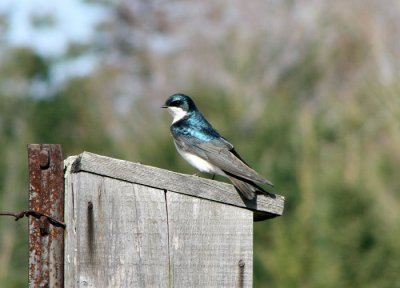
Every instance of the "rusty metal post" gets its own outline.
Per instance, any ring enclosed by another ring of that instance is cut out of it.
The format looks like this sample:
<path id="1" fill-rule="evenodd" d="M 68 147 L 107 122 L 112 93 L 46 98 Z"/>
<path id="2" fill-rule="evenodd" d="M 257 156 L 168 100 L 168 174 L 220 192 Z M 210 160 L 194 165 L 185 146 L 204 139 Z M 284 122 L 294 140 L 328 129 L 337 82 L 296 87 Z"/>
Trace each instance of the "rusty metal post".
<path id="1" fill-rule="evenodd" d="M 28 150 L 29 172 L 29 209 L 44 213 L 60 221 L 64 222 L 64 189 L 63 158 L 60 144 L 28 144 Z M 29 219 L 29 287 L 64 287 L 64 229 L 50 225 L 45 216 L 38 219 L 31 217 Z"/>

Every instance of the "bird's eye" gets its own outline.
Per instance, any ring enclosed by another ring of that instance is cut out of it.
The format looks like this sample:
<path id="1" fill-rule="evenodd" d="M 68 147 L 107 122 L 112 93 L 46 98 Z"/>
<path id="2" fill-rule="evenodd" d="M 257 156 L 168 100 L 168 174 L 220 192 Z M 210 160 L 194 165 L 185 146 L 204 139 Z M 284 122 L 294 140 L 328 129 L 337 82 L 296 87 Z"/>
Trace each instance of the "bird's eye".
<path id="1" fill-rule="evenodd" d="M 182 104 L 182 101 L 180 100 L 176 100 L 170 103 L 172 104 L 169 105 L 173 106 L 178 107 Z"/>

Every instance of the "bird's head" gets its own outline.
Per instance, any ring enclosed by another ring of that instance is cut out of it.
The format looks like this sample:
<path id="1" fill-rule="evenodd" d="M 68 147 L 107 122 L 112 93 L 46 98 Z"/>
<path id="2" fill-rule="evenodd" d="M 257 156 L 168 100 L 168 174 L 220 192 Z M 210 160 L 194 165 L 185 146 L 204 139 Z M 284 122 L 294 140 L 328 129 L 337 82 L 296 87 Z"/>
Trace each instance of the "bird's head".
<path id="1" fill-rule="evenodd" d="M 174 123 L 185 117 L 188 113 L 195 111 L 197 111 L 197 109 L 193 101 L 189 96 L 182 94 L 178 93 L 173 95 L 168 98 L 163 106 L 160 106 L 163 108 L 167 108 L 169 113 L 173 116 L 173 122 L 171 123 Z"/>

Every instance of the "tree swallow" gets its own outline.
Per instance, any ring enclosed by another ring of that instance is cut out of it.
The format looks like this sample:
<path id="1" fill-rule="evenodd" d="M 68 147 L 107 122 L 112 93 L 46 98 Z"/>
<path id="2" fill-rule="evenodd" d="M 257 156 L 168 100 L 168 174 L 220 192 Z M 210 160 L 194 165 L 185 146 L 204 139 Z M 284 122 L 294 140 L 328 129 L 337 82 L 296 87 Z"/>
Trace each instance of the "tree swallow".
<path id="1" fill-rule="evenodd" d="M 177 150 L 181 156 L 193 166 L 202 172 L 221 175 L 229 178 L 232 183 L 239 192 L 246 198 L 250 200 L 254 198 L 257 192 L 270 194 L 254 183 L 266 184 L 273 186 L 271 182 L 261 176 L 244 161 L 235 150 L 232 144 L 230 143 L 216 131 L 197 108 L 193 100 L 185 94 L 174 94 L 168 98 L 162 108 L 168 108 L 169 113 L 174 117 L 170 129 Z"/>

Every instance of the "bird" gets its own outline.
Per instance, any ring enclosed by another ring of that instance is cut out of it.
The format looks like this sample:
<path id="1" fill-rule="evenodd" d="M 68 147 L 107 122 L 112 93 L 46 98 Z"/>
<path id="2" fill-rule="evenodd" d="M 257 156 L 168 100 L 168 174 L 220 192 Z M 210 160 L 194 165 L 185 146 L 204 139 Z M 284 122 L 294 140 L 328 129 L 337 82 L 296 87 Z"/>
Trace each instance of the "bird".
<path id="1" fill-rule="evenodd" d="M 226 176 L 245 199 L 252 200 L 259 194 L 272 195 L 255 183 L 273 185 L 270 181 L 260 175 L 246 163 L 236 151 L 233 145 L 218 133 L 216 129 L 212 126 L 198 109 L 192 99 L 186 95 L 181 93 L 177 93 L 170 96 L 161 107 L 166 108 L 173 118 L 170 130 L 176 148 L 179 154 L 191 165 L 201 172 L 205 172 L 214 175 Z"/>

